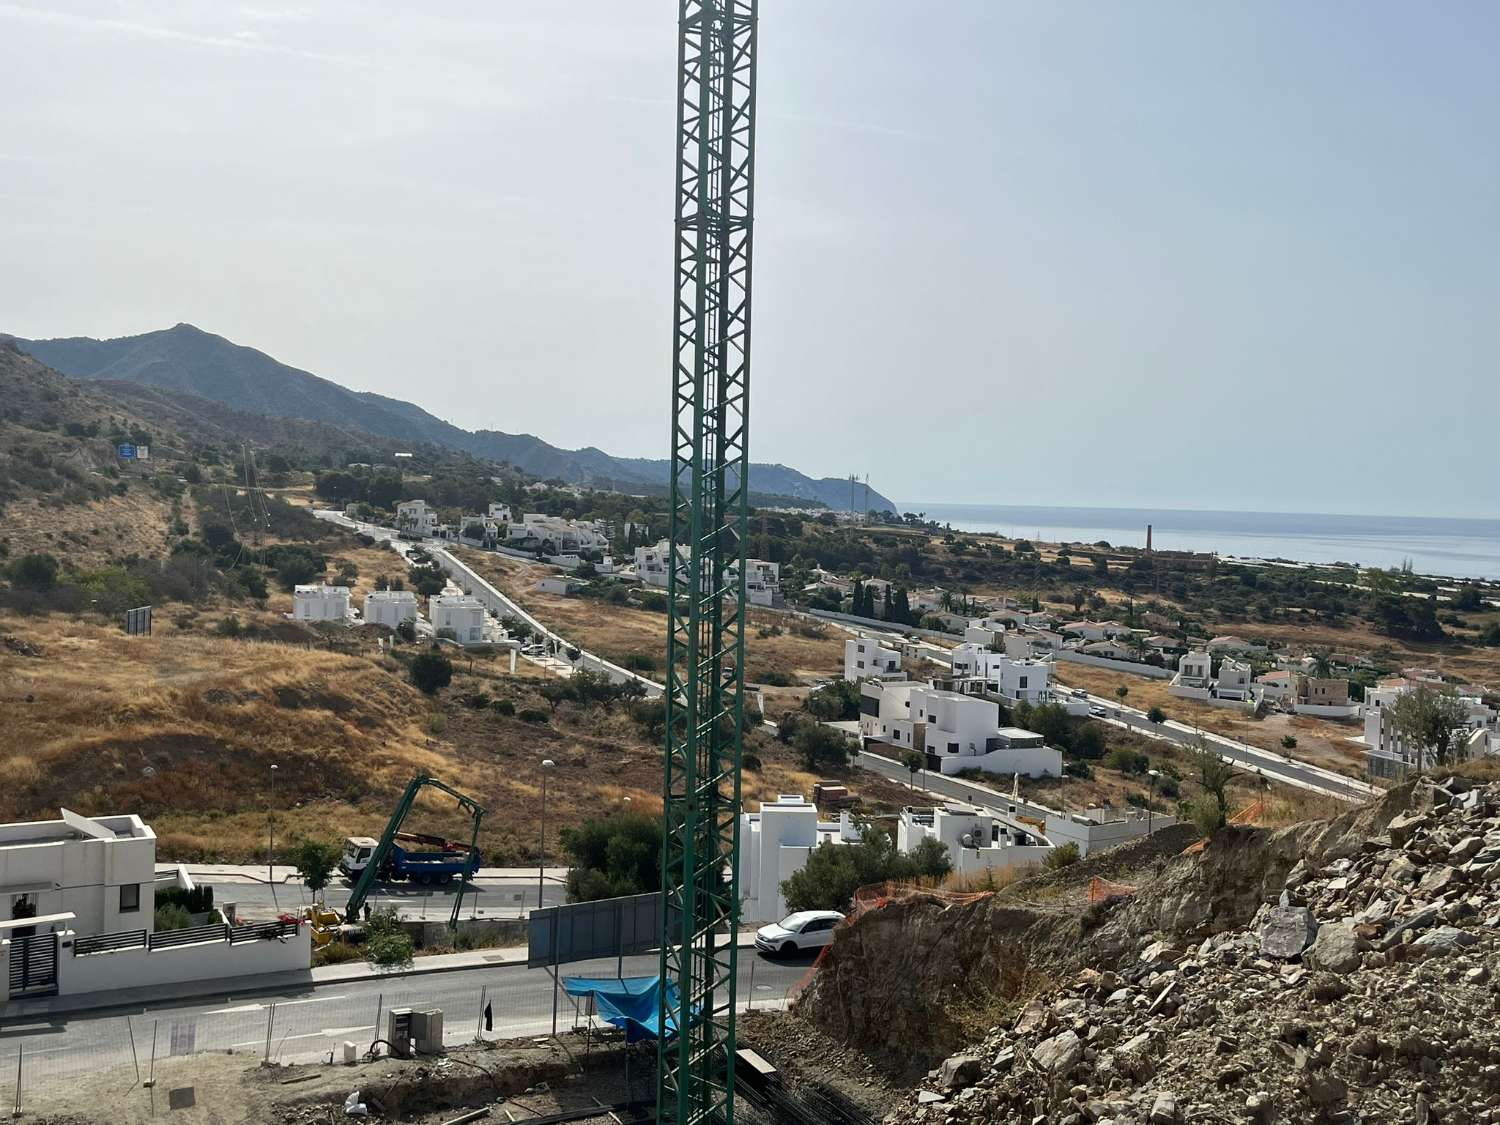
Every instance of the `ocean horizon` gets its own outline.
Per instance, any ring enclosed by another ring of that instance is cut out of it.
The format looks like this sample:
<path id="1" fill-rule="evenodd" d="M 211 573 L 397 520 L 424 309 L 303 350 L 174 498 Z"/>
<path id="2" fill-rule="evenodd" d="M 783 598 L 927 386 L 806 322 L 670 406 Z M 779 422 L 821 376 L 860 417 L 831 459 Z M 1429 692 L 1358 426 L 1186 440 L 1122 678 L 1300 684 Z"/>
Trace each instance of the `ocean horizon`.
<path id="1" fill-rule="evenodd" d="M 1160 509 L 902 502 L 898 510 L 924 513 L 927 519 L 961 530 L 1051 542 L 1088 543 L 1104 540 L 1115 546 L 1145 547 L 1147 525 L 1151 525 L 1154 548 L 1202 552 L 1245 558 L 1287 560 L 1311 563 L 1351 563 L 1362 567 L 1399 568 L 1409 562 L 1414 571 L 1432 575 L 1500 580 L 1500 519 Z"/>

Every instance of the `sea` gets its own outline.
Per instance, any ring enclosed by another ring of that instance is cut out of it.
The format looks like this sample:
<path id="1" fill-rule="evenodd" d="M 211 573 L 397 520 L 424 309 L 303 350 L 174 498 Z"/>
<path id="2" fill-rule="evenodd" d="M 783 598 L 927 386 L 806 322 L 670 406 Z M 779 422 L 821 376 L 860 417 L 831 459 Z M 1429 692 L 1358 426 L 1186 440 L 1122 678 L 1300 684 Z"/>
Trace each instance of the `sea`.
<path id="1" fill-rule="evenodd" d="M 1362 567 L 1397 568 L 1405 566 L 1426 575 L 1500 580 L 1500 519 L 1480 519 L 1195 510 L 1016 506 L 903 501 L 899 511 L 924 513 L 926 519 L 958 529 L 1052 542 L 1108 542 L 1112 545 L 1144 547 L 1149 524 L 1155 549 L 1203 552 L 1238 558 L 1319 563 L 1351 563 Z"/>

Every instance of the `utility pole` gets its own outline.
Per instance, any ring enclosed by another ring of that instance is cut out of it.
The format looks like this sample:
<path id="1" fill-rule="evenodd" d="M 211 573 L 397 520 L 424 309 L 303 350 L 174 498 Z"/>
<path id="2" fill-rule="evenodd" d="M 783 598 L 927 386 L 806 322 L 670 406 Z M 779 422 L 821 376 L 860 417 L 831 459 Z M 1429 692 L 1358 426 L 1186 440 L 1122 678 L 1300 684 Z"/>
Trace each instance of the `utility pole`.
<path id="1" fill-rule="evenodd" d="M 743 722 L 745 583 L 748 506 L 748 404 L 757 0 L 679 0 L 678 119 L 668 592 L 667 685 L 665 696 L 663 919 L 657 1122 L 733 1124 L 741 741 Z"/>

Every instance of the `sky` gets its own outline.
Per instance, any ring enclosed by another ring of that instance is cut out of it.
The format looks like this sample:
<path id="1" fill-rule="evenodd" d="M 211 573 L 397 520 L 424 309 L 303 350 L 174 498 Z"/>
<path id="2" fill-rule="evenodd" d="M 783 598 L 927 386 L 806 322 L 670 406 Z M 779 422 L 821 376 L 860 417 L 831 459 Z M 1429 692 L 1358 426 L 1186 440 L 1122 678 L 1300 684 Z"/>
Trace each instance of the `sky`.
<path id="1" fill-rule="evenodd" d="M 760 0 L 751 454 L 819 476 L 858 474 L 900 501 L 1500 516 L 1500 66 L 1500 7 L 1486 2 L 1084 2 Z M 27 337 L 131 335 L 187 321 L 354 388 L 406 398 L 465 428 L 495 428 L 634 457 L 666 455 L 670 377 L 676 6 L 665 0 L 445 0 L 444 4 L 0 0 L 0 330 Z"/>

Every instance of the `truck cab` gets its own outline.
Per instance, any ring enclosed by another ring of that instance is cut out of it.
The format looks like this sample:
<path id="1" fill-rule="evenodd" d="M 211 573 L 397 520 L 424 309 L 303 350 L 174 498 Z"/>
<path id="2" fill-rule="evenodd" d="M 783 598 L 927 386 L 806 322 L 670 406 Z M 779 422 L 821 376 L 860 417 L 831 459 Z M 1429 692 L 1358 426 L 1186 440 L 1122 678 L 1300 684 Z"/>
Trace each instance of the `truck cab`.
<path id="1" fill-rule="evenodd" d="M 368 837 L 350 837 L 345 840 L 344 849 L 338 865 L 341 872 L 350 879 L 357 879 L 367 866 L 378 845 L 378 841 Z"/>

